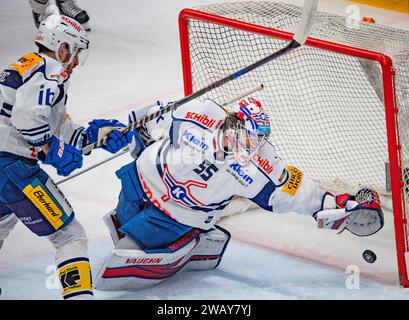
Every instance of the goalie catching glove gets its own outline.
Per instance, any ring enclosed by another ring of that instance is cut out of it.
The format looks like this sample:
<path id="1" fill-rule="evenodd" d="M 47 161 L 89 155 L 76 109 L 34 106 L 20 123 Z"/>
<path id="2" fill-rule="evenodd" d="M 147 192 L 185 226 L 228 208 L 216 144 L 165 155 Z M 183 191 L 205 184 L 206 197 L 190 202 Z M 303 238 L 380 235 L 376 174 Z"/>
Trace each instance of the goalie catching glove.
<path id="1" fill-rule="evenodd" d="M 342 231 L 346 229 L 357 236 L 368 236 L 376 233 L 384 226 L 384 216 L 380 205 L 379 194 L 371 189 L 365 188 L 358 191 L 356 195 L 344 194 L 334 196 L 329 193 L 325 194 L 323 202 L 323 209 L 313 215 L 316 220 L 319 228 L 337 230 Z"/>

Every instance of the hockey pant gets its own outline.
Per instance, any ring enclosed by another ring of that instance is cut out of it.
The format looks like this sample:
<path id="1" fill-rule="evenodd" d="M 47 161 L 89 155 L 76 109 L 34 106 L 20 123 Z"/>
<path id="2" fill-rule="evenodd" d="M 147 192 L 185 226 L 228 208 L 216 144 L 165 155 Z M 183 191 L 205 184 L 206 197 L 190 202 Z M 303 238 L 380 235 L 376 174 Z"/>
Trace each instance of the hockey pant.
<path id="1" fill-rule="evenodd" d="M 43 170 L 42 171 L 36 161 L 9 154 L 0 153 L 0 245 L 14 227 L 18 219 L 35 234 L 47 237 L 56 249 L 55 261 L 58 268 L 60 280 L 63 288 L 63 295 L 65 299 L 74 297 L 79 298 L 92 296 L 92 285 L 89 262 L 87 255 L 87 237 L 85 231 L 75 218 L 72 208 L 62 193 Z"/>
<path id="2" fill-rule="evenodd" d="M 193 230 L 193 227 L 179 223 L 161 211 L 150 202 L 145 195 L 137 175 L 136 166 L 135 162 L 126 165 L 116 172 L 121 181 L 122 188 L 119 196 L 119 200 L 116 209 L 116 216 L 119 226 L 119 232 L 131 239 L 142 249 L 157 249 L 166 247 L 188 233 Z"/>
<path id="3" fill-rule="evenodd" d="M 132 242 L 135 248 L 121 248 L 121 242 L 128 239 L 124 238 L 120 239 L 112 253 L 106 260 L 95 280 L 95 288 L 99 290 L 111 291 L 116 290 L 127 290 L 142 289 L 159 284 L 171 278 L 183 269 L 200 270 L 206 270 L 216 268 L 220 263 L 226 248 L 230 239 L 230 234 L 219 226 L 215 226 L 214 228 L 207 231 L 202 231 L 198 229 L 194 229 L 167 247 L 159 249 L 139 249 L 137 245 Z M 112 215 L 112 212 L 107 215 Z"/>

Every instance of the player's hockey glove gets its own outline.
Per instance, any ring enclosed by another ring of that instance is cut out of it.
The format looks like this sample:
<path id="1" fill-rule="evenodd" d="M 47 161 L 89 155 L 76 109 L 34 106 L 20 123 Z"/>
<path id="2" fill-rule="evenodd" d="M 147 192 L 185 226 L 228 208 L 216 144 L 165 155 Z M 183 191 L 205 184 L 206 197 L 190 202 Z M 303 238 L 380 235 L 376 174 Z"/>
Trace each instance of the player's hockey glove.
<path id="1" fill-rule="evenodd" d="M 89 126 L 83 133 L 84 138 L 83 143 L 83 147 L 89 144 L 94 143 L 98 140 L 98 136 L 100 133 L 101 128 L 122 128 L 127 126 L 114 119 L 107 120 L 103 119 L 96 119 L 90 122 L 89 121 Z M 117 130 L 112 130 L 109 134 L 107 142 L 100 147 L 109 152 L 114 154 L 125 147 L 131 142 L 134 132 L 130 131 L 126 133 L 123 133 Z"/>
<path id="2" fill-rule="evenodd" d="M 42 160 L 44 164 L 49 164 L 56 168 L 58 175 L 64 176 L 68 176 L 70 174 L 76 169 L 81 167 L 83 163 L 83 158 L 80 150 L 79 150 L 56 137 L 52 137 L 47 154 L 41 158 L 39 155 L 40 160 Z"/>
<path id="3" fill-rule="evenodd" d="M 369 236 L 379 231 L 384 226 L 384 218 L 380 203 L 378 192 L 367 188 L 359 190 L 355 196 L 344 194 L 336 196 L 335 197 L 328 193 L 324 196 L 323 209 L 315 214 L 314 217 L 317 221 L 318 227 L 343 231 L 345 229 L 358 236 Z"/>

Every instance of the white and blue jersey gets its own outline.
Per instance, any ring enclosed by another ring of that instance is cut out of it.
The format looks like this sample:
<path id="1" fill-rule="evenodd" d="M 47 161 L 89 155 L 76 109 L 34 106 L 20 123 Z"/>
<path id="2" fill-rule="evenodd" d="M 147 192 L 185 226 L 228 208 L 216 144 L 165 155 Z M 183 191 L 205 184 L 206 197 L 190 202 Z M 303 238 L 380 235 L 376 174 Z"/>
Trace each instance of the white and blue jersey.
<path id="1" fill-rule="evenodd" d="M 305 176 L 303 172 L 288 164 L 276 155 L 275 148 L 269 143 L 264 144 L 246 166 L 242 166 L 220 149 L 220 127 L 224 121 L 227 113 L 210 99 L 204 102 L 192 101 L 178 108 L 173 112 L 151 121 L 146 126 L 147 132 L 157 140 L 143 151 L 136 161 L 136 168 L 140 182 L 146 195 L 155 206 L 181 224 L 207 230 L 213 227 L 220 217 L 223 211 L 235 196 L 247 198 L 266 210 L 279 213 L 292 212 L 311 215 L 320 209 L 325 191 L 315 182 Z"/>
<path id="2" fill-rule="evenodd" d="M 49 142 L 53 135 L 62 139 L 67 143 L 80 148 L 83 128 L 72 123 L 66 111 L 67 93 L 70 78 L 60 62 L 40 53 L 31 53 L 22 57 L 13 63 L 0 74 L 0 152 L 5 152 L 31 159 L 36 159 L 39 147 Z"/>

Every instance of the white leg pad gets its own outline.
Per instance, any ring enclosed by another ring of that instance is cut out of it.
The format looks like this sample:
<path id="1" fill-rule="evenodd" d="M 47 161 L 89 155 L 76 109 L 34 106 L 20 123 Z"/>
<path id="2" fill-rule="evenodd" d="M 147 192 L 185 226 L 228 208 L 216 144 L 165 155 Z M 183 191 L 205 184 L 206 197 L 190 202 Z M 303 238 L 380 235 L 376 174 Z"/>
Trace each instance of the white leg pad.
<path id="1" fill-rule="evenodd" d="M 107 259 L 98 274 L 95 281 L 95 289 L 106 291 L 141 289 L 159 284 L 168 279 L 185 267 L 189 261 L 190 253 L 198 244 L 200 240 L 198 236 L 187 238 L 187 242 L 178 242 L 164 249 L 152 250 L 128 249 L 120 249 L 116 248 Z"/>
<path id="2" fill-rule="evenodd" d="M 162 283 L 170 278 L 182 269 L 204 270 L 216 268 L 220 263 L 230 238 L 230 234 L 225 230 L 215 225 L 215 229 L 199 234 L 197 230 L 194 230 L 165 249 L 149 250 L 144 250 L 133 248 L 129 245 L 129 241 L 126 237 L 120 240 L 111 254 L 107 259 L 101 269 L 95 281 L 95 289 L 106 291 L 115 291 L 141 289 Z"/>
<path id="3" fill-rule="evenodd" d="M 111 237 L 113 241 L 114 245 L 117 245 L 118 241 L 124 237 L 124 235 L 123 234 L 119 232 L 119 223 L 116 216 L 116 212 L 117 211 L 113 210 L 109 212 L 103 217 L 104 224 L 105 223 L 109 230 Z"/>

